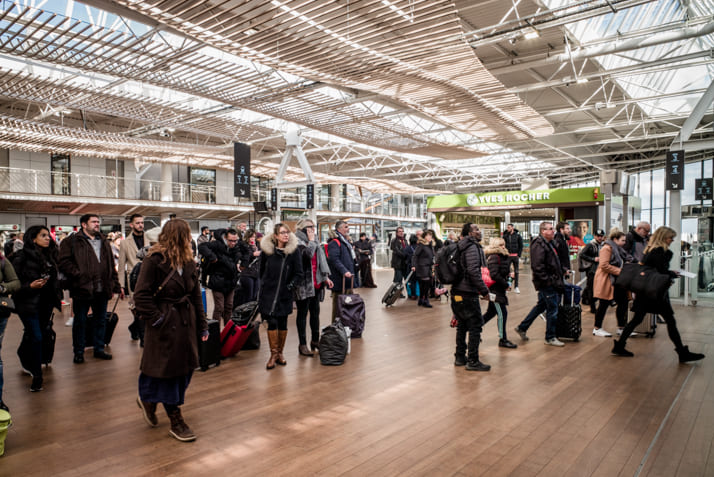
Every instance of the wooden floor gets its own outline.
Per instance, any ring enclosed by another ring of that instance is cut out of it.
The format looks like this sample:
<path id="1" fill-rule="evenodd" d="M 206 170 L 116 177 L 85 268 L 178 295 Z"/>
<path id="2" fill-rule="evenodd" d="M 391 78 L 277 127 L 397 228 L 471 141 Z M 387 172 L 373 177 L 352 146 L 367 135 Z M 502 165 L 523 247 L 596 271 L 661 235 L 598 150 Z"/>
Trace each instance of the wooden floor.
<path id="1" fill-rule="evenodd" d="M 583 313 L 585 332 L 581 341 L 560 349 L 543 345 L 544 323 L 537 319 L 529 333 L 531 340 L 525 345 L 512 332 L 509 337 L 520 346 L 515 350 L 497 348 L 496 321 L 487 324 L 480 358 L 493 367 L 490 373 L 469 372 L 453 366 L 454 329 L 450 328 L 450 305 L 437 303 L 431 311 L 417 307 L 415 302 L 402 300 L 394 308 L 384 309 L 379 300 L 392 273 L 378 273 L 380 288 L 360 291 L 368 306 L 365 336 L 352 342 L 352 351 L 342 367 L 322 367 L 317 358 L 298 357 L 293 314 L 286 348 L 287 366 L 265 371 L 268 352 L 263 329 L 263 349 L 243 352 L 214 369 L 194 375 L 183 410 L 186 420 L 199 437 L 195 443 L 181 443 L 168 436 L 168 420 L 161 411 L 159 428 L 148 428 L 135 404 L 140 348 L 128 335 L 129 313 L 124 302 L 119 306 L 120 322 L 111 347 L 115 359 L 108 362 L 94 360 L 89 352 L 84 365 L 71 364 L 71 332 L 60 315 L 56 320 L 58 342 L 54 362 L 45 375 L 45 391 L 29 393 L 30 377 L 21 374 L 16 352 L 21 332 L 19 318 L 11 318 L 3 344 L 5 399 L 15 420 L 7 438 L 5 456 L 0 459 L 0 476 L 275 475 L 366 475 L 671 476 L 714 476 L 714 328 L 711 309 L 674 307 L 685 342 L 710 357 L 695 365 L 680 365 L 662 326 L 654 339 L 636 338 L 628 345 L 636 356 L 631 359 L 610 356 L 611 340 L 591 336 L 592 314 Z M 535 300 L 529 277 L 523 277 L 520 295 L 511 294 L 509 331 L 523 318 Z M 330 322 L 329 300 L 323 304 L 322 323 Z M 614 330 L 613 310 L 606 319 L 604 327 Z"/>

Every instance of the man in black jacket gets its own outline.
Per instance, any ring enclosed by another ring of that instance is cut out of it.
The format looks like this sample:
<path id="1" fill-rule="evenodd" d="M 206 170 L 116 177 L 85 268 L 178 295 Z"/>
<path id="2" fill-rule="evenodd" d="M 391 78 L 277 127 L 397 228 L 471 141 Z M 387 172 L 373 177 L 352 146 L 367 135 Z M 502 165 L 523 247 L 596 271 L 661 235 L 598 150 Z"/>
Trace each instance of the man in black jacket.
<path id="1" fill-rule="evenodd" d="M 563 271 L 563 275 L 565 278 L 569 277 L 571 268 L 570 259 L 570 251 L 568 241 L 570 237 L 571 229 L 569 224 L 565 222 L 558 222 L 556 228 L 556 233 L 553 242 Z"/>
<path id="2" fill-rule="evenodd" d="M 452 285 L 451 293 L 452 297 L 451 307 L 457 321 L 456 349 L 454 366 L 461 366 L 466 365 L 466 369 L 472 371 L 490 371 L 490 365 L 480 362 L 478 353 L 483 321 L 479 299 L 488 297 L 489 293 L 487 288 L 482 279 L 481 268 L 486 265 L 485 255 L 480 244 L 481 232 L 476 224 L 467 223 L 463 226 L 462 237 L 457 246 L 463 276 Z M 468 331 L 469 337 L 467 347 L 466 336 Z"/>
<path id="3" fill-rule="evenodd" d="M 509 268 L 513 265 L 514 275 L 514 291 L 517 295 L 520 293 L 519 286 L 519 263 L 523 248 L 523 241 L 521 236 L 517 229 L 514 228 L 513 224 L 508 224 L 506 230 L 503 234 L 503 238 L 505 242 L 505 246 L 509 253 Z"/>
<path id="4" fill-rule="evenodd" d="M 393 283 L 401 283 L 406 276 L 406 272 L 408 263 L 408 258 L 406 249 L 408 245 L 408 243 L 404 235 L 404 230 L 401 226 L 396 229 L 396 237 L 391 240 L 390 249 L 392 254 L 390 263 L 392 268 L 394 269 Z"/>
<path id="5" fill-rule="evenodd" d="M 583 303 L 589 303 L 591 313 L 595 314 L 597 310 L 596 303 L 596 299 L 593 295 L 593 289 L 594 278 L 599 262 L 599 252 L 604 240 L 604 231 L 601 229 L 597 229 L 593 240 L 580 250 L 579 257 L 579 271 L 585 273 L 587 278 L 587 284 L 583 294 Z"/>
<path id="6" fill-rule="evenodd" d="M 238 265 L 241 258 L 238 234 L 235 229 L 219 229 L 214 232 L 216 239 L 210 242 L 204 242 L 199 247 L 199 252 L 209 264 L 207 286 L 212 292 L 214 307 L 212 318 L 221 322 L 221 317 L 224 325 L 230 320 L 233 308 L 234 292 L 239 275 Z"/>
<path id="7" fill-rule="evenodd" d="M 532 241 L 530 249 L 532 276 L 534 286 L 538 293 L 538 302 L 523 321 L 514 329 L 524 341 L 528 340 L 526 333 L 531 324 L 541 313 L 546 312 L 546 325 L 545 344 L 560 347 L 565 346 L 556 336 L 556 325 L 560 296 L 563 292 L 563 269 L 554 246 L 554 230 L 551 222 L 541 222 L 539 236 Z"/>
<path id="8" fill-rule="evenodd" d="M 627 235 L 624 249 L 639 262 L 643 261 L 644 249 L 646 248 L 650 234 L 651 228 L 650 223 L 641 220 Z"/>
<path id="9" fill-rule="evenodd" d="M 63 240 L 60 245 L 58 266 L 70 285 L 74 318 L 72 332 L 74 356 L 74 363 L 79 364 L 84 363 L 85 331 L 87 316 L 91 307 L 94 318 L 94 357 L 107 360 L 112 359 L 112 355 L 106 352 L 104 343 L 107 306 L 108 301 L 117 293 L 124 299 L 124 293 L 121 289 L 114 263 L 113 253 L 109 242 L 100 231 L 100 218 L 94 214 L 85 214 L 80 219 L 81 230 Z"/>

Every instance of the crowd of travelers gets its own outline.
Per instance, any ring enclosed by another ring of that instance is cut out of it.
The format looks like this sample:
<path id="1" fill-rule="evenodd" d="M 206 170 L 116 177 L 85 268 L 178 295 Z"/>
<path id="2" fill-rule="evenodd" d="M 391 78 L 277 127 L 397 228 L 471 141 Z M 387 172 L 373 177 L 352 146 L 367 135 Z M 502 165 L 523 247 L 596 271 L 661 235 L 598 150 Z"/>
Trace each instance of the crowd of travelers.
<path id="1" fill-rule="evenodd" d="M 91 316 L 106 316 L 111 301 L 127 298 L 134 319 L 129 326 L 130 336 L 144 347 L 140 368 L 137 403 L 148 425 L 158 426 L 157 405 L 162 404 L 171 423 L 170 435 L 184 442 L 197 438 L 184 420 L 180 408 L 198 360 L 199 342 L 209 339 L 204 286 L 213 300 L 213 319 L 226 324 L 236 307 L 254 301 L 267 328 L 270 356 L 265 369 L 288 364 L 284 351 L 288 330 L 288 317 L 295 308 L 299 356 L 315 357 L 320 336 L 320 309 L 329 289 L 332 297 L 332 321 L 336 319 L 338 297 L 359 287 L 376 288 L 372 270 L 376 239 L 363 233 L 354 241 L 346 221 L 337 221 L 326 243 L 321 243 L 314 221 L 302 218 L 293 229 L 279 222 L 264 237 L 241 222 L 236 227 L 211 230 L 204 226 L 194 242 L 188 222 L 176 217 L 145 232 L 142 215 L 129 216 L 129 235 L 108 237 L 100 232 L 100 218 L 95 214 L 82 215 L 78 232 L 54 238 L 46 226 L 33 226 L 7 242 L 0 257 L 0 296 L 11 296 L 24 328 L 18 352 L 22 369 L 31 377 L 30 392 L 43 390 L 42 364 L 48 360 L 42 345 L 52 331 L 53 309 L 61 309 L 64 290 L 71 296 L 73 362 L 80 366 L 85 360 L 85 346 L 90 340 L 94 359 L 112 360 L 105 343 L 106 320 L 91 320 Z M 451 298 L 452 326 L 456 327 L 454 364 L 470 371 L 489 371 L 491 366 L 479 360 L 482 326 L 497 317 L 498 346 L 507 349 L 518 348 L 507 336 L 508 292 L 519 293 L 519 271 L 524 239 L 511 223 L 500 237 L 492 237 L 484 247 L 478 224 L 464 224 L 459 238 L 452 231 L 443 242 L 432 229 L 420 230 L 408 237 L 400 226 L 388 243 L 394 284 L 405 284 L 405 299 L 415 300 L 418 307 L 433 308 L 430 300 L 443 294 Z M 612 337 L 603 325 L 609 307 L 616 306 L 617 336 L 611 353 L 618 356 L 634 356 L 625 345 L 647 313 L 656 313 L 662 317 L 682 363 L 705 358 L 682 343 L 667 292 L 653 300 L 634 295 L 632 320 L 627 320 L 633 293 L 615 284 L 625 264 L 639 262 L 675 279 L 679 274 L 668 267 L 673 253 L 668 249 L 677 232 L 661 226 L 650 236 L 650 225 L 642 221 L 627 234 L 614 228 L 606 238 L 603 230 L 596 230 L 592 241 L 581 248 L 577 268 L 587 276 L 584 298 L 594 316 L 593 336 Z M 564 347 L 556 332 L 559 308 L 571 267 L 568 245 L 570 226 L 566 223 L 541 222 L 538 235 L 530 242 L 530 267 L 538 302 L 514 329 L 523 343 L 529 340 L 527 332 L 537 317 L 545 315 L 545 345 Z M 450 249 L 459 272 L 448 291 L 435 272 L 442 248 Z M 0 310 L 0 347 L 10 313 Z M 0 408 L 8 410 L 2 399 L 2 364 L 0 360 Z M 88 321 L 94 331 L 87 337 Z M 482 315 L 482 303 L 488 306 Z"/>

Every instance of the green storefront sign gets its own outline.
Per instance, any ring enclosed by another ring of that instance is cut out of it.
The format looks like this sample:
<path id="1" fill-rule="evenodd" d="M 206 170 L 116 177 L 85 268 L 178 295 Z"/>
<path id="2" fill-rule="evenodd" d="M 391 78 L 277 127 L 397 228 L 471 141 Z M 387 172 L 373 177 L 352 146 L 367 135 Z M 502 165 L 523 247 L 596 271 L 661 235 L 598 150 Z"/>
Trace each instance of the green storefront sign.
<path id="1" fill-rule="evenodd" d="M 533 208 L 546 207 L 579 206 L 592 206 L 601 205 L 603 201 L 603 195 L 598 187 L 588 187 L 584 188 L 531 190 L 496 192 L 477 194 L 461 194 L 427 197 L 427 205 L 429 212 L 459 211 L 493 209 Z"/>

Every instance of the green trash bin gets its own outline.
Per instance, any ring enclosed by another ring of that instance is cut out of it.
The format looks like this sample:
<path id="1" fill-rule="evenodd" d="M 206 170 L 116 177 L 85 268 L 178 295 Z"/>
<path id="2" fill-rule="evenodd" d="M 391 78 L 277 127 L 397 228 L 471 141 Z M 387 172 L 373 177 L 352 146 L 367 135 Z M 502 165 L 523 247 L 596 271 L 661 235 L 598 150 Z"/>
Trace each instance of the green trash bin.
<path id="1" fill-rule="evenodd" d="M 8 430 L 12 423 L 10 414 L 7 411 L 0 409 L 0 457 L 4 454 L 5 445 L 5 441 L 8 431 Z"/>

